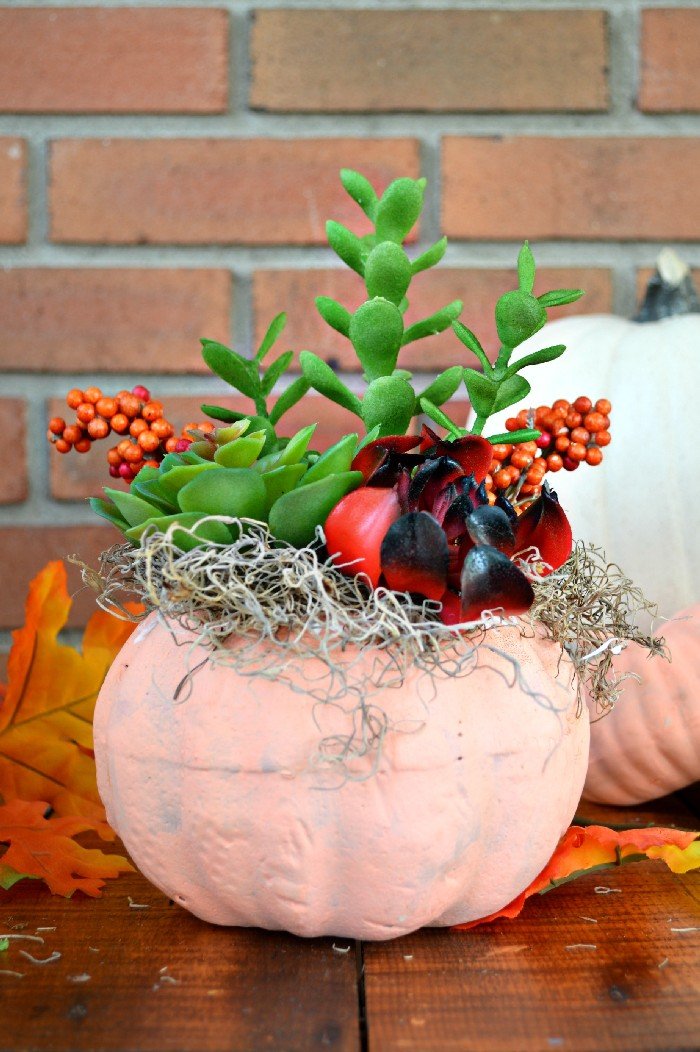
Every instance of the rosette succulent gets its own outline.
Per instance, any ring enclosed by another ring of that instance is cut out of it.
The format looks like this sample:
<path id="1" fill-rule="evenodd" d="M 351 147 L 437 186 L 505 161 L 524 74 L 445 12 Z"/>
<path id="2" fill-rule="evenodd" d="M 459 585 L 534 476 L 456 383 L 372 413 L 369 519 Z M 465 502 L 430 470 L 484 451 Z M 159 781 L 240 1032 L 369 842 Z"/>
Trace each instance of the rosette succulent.
<path id="1" fill-rule="evenodd" d="M 388 436 L 368 444 L 355 458 L 352 467 L 362 472 L 364 484 L 342 499 L 330 513 L 325 524 L 326 543 L 333 560 L 348 574 L 363 574 L 373 587 L 381 585 L 441 602 L 443 620 L 449 623 L 478 619 L 484 609 L 502 608 L 506 614 L 523 614 L 535 600 L 532 586 L 516 557 L 535 547 L 540 553 L 539 573 L 562 566 L 572 551 L 572 533 L 555 494 L 544 484 L 541 495 L 520 515 L 502 494 L 492 504 L 484 482 L 492 459 L 492 445 L 480 436 L 470 435 L 451 441 L 442 440 L 425 425 L 420 436 Z"/>

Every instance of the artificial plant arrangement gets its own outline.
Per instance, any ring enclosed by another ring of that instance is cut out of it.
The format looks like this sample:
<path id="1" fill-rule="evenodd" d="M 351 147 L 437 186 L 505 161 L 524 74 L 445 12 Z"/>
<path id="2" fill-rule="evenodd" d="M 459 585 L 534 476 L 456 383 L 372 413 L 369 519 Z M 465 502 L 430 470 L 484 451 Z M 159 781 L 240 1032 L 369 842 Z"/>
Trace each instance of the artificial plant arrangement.
<path id="1" fill-rule="evenodd" d="M 403 243 L 421 213 L 425 180 L 398 179 L 379 197 L 364 176 L 345 170 L 341 182 L 373 225 L 361 238 L 339 223 L 328 223 L 329 244 L 365 283 L 368 298 L 353 314 L 326 296 L 315 303 L 324 320 L 351 342 L 367 384 L 361 396 L 348 388 L 320 356 L 302 350 L 296 378 L 268 404 L 295 355 L 289 350 L 267 363 L 285 320 L 278 314 L 251 360 L 214 341 L 203 340 L 203 357 L 212 370 L 252 402 L 250 415 L 211 405 L 179 437 L 145 387 L 106 398 L 96 387 L 68 393 L 77 421 L 51 420 L 48 436 L 60 452 L 83 451 L 112 432 L 121 437 L 107 457 L 116 484 L 91 505 L 122 532 L 126 541 L 104 554 L 99 574 L 85 570 L 104 607 L 125 614 L 124 593 L 144 603 L 147 614 L 109 671 L 94 717 L 99 786 L 111 822 L 146 875 L 194 913 L 216 922 L 385 939 L 425 924 L 467 923 L 494 914 L 518 897 L 543 868 L 573 815 L 587 768 L 588 720 L 582 716 L 584 688 L 603 709 L 620 691 L 610 652 L 633 639 L 658 654 L 664 645 L 636 628 L 635 614 L 652 605 L 601 553 L 573 541 L 571 527 L 546 475 L 599 466 L 610 438 L 610 402 L 579 397 L 521 409 L 491 435 L 490 418 L 529 398 L 527 372 L 563 355 L 562 343 L 516 354 L 545 325 L 548 309 L 577 300 L 579 289 L 534 294 L 535 263 L 527 243 L 518 256 L 518 287 L 499 298 L 495 312 L 499 346 L 491 357 L 460 319 L 461 301 L 407 326 L 411 282 L 445 255 L 445 238 L 411 261 Z M 312 389 L 358 416 L 358 429 L 324 451 L 313 448 L 314 422 L 286 437 L 282 417 Z M 399 361 L 402 346 L 448 329 L 454 334 L 457 362 L 420 390 Z M 470 428 L 454 420 L 449 401 L 464 384 L 476 416 Z"/>

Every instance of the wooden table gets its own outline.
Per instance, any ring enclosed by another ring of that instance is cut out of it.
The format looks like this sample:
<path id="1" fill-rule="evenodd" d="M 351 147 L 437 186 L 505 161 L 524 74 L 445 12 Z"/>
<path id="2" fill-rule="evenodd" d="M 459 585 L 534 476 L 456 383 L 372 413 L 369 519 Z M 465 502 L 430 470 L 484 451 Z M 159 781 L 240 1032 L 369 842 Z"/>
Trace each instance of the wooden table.
<path id="1" fill-rule="evenodd" d="M 356 1052 L 427 1052 L 447 1050 L 676 1050 L 700 1048 L 700 873 L 674 876 L 660 863 L 646 862 L 588 876 L 527 903 L 522 917 L 469 931 L 425 930 L 391 942 L 356 944 L 346 939 L 304 940 L 284 934 L 214 927 L 194 919 L 135 873 L 110 882 L 101 900 L 52 898 L 41 886 L 28 880 L 0 896 L 0 932 L 43 936 L 44 944 L 15 940 L 0 958 L 0 968 L 18 970 L 24 978 L 0 975 L 0 1045 L 1 1049 L 101 1050 L 344 1050 Z M 699 816 L 674 797 L 650 807 L 625 811 L 586 807 L 584 818 L 611 824 L 664 824 L 699 829 Z M 38 966 L 19 954 L 22 947 L 41 959 L 58 950 L 60 958 Z"/>

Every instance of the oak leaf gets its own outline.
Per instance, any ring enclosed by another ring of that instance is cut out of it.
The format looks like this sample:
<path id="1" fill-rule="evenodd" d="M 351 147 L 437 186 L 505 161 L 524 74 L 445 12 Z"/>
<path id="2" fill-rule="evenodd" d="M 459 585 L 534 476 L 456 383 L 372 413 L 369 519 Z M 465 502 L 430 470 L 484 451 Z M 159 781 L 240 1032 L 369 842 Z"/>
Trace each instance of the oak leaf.
<path id="1" fill-rule="evenodd" d="M 13 633 L 13 643 L 8 662 L 8 684 L 0 690 L 0 803 L 16 799 L 48 803 L 57 816 L 80 816 L 107 839 L 112 837 L 97 790 L 93 749 L 92 718 L 96 698 L 108 668 L 135 626 L 99 610 L 90 619 L 83 635 L 82 652 L 58 642 L 58 633 L 65 626 L 72 603 L 67 591 L 65 566 L 60 560 L 48 563 L 31 583 L 26 604 L 24 626 Z"/>
<path id="2" fill-rule="evenodd" d="M 100 850 L 85 848 L 72 839 L 76 834 L 97 828 L 97 824 L 78 817 L 45 817 L 46 803 L 14 800 L 0 807 L 0 844 L 8 844 L 7 848 L 0 858 L 0 887 L 9 888 L 18 880 L 26 877 L 43 879 L 53 893 L 70 897 L 77 889 L 92 897 L 98 897 L 106 879 L 134 869 L 126 859 L 118 855 L 107 855 Z"/>
<path id="3" fill-rule="evenodd" d="M 592 825 L 587 827 L 571 826 L 561 839 L 550 861 L 525 891 L 509 904 L 490 916 L 455 927 L 461 929 L 466 929 L 501 918 L 514 918 L 520 914 L 527 898 L 536 893 L 542 894 L 560 885 L 587 873 L 641 860 L 645 858 L 663 860 L 673 873 L 684 873 L 700 867 L 700 832 L 686 831 L 659 827 L 618 831 L 601 826 Z"/>

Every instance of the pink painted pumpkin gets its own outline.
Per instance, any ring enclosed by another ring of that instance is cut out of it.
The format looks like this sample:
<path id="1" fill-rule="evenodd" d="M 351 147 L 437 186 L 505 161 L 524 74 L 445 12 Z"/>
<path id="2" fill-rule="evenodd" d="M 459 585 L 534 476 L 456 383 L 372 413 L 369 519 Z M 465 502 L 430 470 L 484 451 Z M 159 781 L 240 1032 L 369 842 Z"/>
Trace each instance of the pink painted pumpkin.
<path id="1" fill-rule="evenodd" d="M 532 695 L 513 684 L 513 668 L 506 658 L 484 653 L 477 668 L 465 678 L 438 680 L 435 699 L 426 701 L 425 681 L 413 672 L 400 689 L 389 688 L 373 699 L 413 733 L 388 733 L 377 770 L 364 780 L 323 788 L 323 776 L 308 764 L 322 736 L 345 728 L 336 706 L 315 707 L 311 697 L 265 679 L 244 677 L 211 662 L 191 678 L 191 692 L 174 702 L 176 684 L 207 655 L 197 647 L 178 646 L 169 630 L 152 614 L 123 647 L 102 688 L 95 713 L 95 749 L 100 790 L 110 820 L 143 873 L 168 895 L 201 918 L 219 924 L 284 929 L 307 937 L 325 934 L 386 940 L 426 925 L 452 925 L 488 915 L 514 899 L 544 867 L 575 811 L 587 767 L 589 722 L 576 715 L 575 693 L 558 647 L 540 637 L 524 640 L 515 628 L 493 630 L 488 641 L 518 661 Z"/>
<path id="2" fill-rule="evenodd" d="M 676 619 L 661 628 L 671 654 L 671 664 L 659 658 L 648 658 L 642 648 L 631 644 L 616 661 L 618 671 L 636 673 L 641 681 L 628 681 L 621 697 L 612 713 L 592 724 L 590 762 L 583 795 L 593 801 L 621 805 L 638 804 L 670 793 L 700 779 L 700 649 L 698 631 L 700 623 L 700 603 L 678 614 Z"/>

